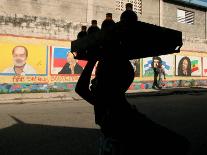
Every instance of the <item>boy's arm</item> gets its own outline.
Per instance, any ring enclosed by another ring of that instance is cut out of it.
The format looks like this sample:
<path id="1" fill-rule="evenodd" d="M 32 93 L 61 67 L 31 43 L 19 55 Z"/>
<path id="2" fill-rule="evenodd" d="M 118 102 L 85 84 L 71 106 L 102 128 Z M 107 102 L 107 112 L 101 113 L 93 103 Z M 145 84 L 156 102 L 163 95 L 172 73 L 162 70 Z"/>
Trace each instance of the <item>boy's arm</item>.
<path id="1" fill-rule="evenodd" d="M 76 93 L 77 93 L 84 99 L 88 102 L 92 104 L 93 106 L 95 103 L 95 99 L 91 92 L 89 88 L 91 76 L 93 69 L 96 63 L 96 61 L 94 60 L 89 60 L 82 73 L 78 81 L 75 89 Z"/>

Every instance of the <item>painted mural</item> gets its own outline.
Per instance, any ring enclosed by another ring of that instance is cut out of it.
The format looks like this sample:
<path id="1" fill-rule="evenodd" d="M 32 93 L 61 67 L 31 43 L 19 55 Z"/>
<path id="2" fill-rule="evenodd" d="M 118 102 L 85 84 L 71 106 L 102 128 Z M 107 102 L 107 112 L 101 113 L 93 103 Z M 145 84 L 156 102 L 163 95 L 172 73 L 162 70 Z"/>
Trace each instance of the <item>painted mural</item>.
<path id="1" fill-rule="evenodd" d="M 181 76 L 201 76 L 202 74 L 202 70 L 201 57 L 189 56 L 178 56 L 177 54 L 176 59 L 176 75 Z"/>
<path id="2" fill-rule="evenodd" d="M 74 57 L 72 53 L 70 52 L 70 48 L 60 47 L 51 47 L 51 74 L 54 75 L 58 75 L 56 74 L 63 75 L 80 75 L 82 72 L 87 62 L 88 61 L 78 60 L 74 59 Z"/>
<path id="3" fill-rule="evenodd" d="M 164 56 L 159 56 L 158 58 L 159 60 L 157 61 L 161 61 L 161 62 L 166 74 L 166 76 L 173 76 L 174 74 L 174 55 L 162 55 Z M 143 61 L 143 76 L 146 77 L 150 77 L 154 76 L 153 65 L 154 67 L 155 59 L 152 58 L 154 57 L 147 57 L 149 58 L 144 58 Z"/>
<path id="4" fill-rule="evenodd" d="M 81 73 L 86 65 L 87 61 L 75 60 L 70 50 L 70 41 L 46 40 L 48 39 L 29 38 L 8 36 L 0 37 L 0 93 L 45 92 L 65 91 L 74 90 L 75 87 Z M 154 74 L 152 66 L 158 61 L 161 61 L 167 77 L 165 87 L 175 87 L 179 86 L 184 87 L 204 85 L 207 86 L 207 53 L 191 52 L 181 52 L 181 54 L 173 55 L 163 55 L 158 57 L 158 59 L 153 59 L 152 57 L 141 59 L 131 60 L 131 63 L 134 69 L 135 78 L 134 82 L 129 89 L 147 89 L 152 87 L 153 78 Z M 96 66 L 91 74 L 95 74 Z"/>
<path id="5" fill-rule="evenodd" d="M 141 60 L 140 62 L 141 59 L 133 59 L 135 60 L 130 60 L 131 63 L 134 69 L 134 70 L 135 75 L 134 73 L 135 77 L 140 77 L 140 64 Z"/>
<path id="6" fill-rule="evenodd" d="M 38 75 L 42 76 L 46 76 L 47 74 L 47 69 L 48 65 L 47 61 L 48 61 L 47 57 L 47 53 L 48 51 L 47 46 L 37 46 L 30 44 L 0 44 L 0 62 L 2 62 L 0 66 L 0 75 L 3 76 L 38 76 Z"/>
<path id="7" fill-rule="evenodd" d="M 207 76 L 207 57 L 203 57 L 203 76 Z"/>

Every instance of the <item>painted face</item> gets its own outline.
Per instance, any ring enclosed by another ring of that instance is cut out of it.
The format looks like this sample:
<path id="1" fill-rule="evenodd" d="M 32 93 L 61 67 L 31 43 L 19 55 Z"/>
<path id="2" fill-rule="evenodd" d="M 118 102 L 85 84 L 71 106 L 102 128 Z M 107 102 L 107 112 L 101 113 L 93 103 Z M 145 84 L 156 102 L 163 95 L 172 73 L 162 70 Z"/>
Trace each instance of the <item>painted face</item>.
<path id="1" fill-rule="evenodd" d="M 74 57 L 72 53 L 68 53 L 67 58 L 68 63 L 73 66 L 76 64 L 76 59 L 75 61 Z"/>
<path id="2" fill-rule="evenodd" d="M 26 63 L 27 57 L 25 49 L 22 47 L 17 47 L 14 49 L 13 56 L 14 65 L 19 67 L 24 65 Z"/>
<path id="3" fill-rule="evenodd" d="M 183 62 L 182 66 L 182 70 L 185 71 L 187 70 L 188 66 L 188 61 L 185 59 Z"/>

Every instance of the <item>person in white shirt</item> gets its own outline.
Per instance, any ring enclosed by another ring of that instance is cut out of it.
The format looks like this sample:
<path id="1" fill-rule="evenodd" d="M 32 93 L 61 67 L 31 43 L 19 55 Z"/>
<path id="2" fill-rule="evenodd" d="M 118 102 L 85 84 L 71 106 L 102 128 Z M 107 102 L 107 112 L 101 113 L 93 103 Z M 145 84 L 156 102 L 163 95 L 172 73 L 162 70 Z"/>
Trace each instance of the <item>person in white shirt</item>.
<path id="1" fill-rule="evenodd" d="M 6 73 L 18 75 L 25 75 L 36 74 L 36 72 L 34 68 L 28 64 L 26 63 L 28 56 L 28 51 L 26 47 L 22 46 L 16 46 L 12 51 L 13 61 L 14 65 L 10 67 L 5 69 L 3 72 L 4 73 Z"/>

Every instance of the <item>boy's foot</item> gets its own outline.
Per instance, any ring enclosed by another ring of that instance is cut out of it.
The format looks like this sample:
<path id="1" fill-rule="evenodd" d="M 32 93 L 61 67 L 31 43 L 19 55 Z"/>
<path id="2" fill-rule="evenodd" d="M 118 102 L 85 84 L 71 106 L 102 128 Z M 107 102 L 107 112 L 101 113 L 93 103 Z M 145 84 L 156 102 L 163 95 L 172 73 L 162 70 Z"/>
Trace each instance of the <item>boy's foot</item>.
<path id="1" fill-rule="evenodd" d="M 154 86 L 151 87 L 154 89 L 156 89 L 156 87 Z"/>
<path id="2" fill-rule="evenodd" d="M 159 86 L 156 88 L 161 89 L 163 88 Z"/>

